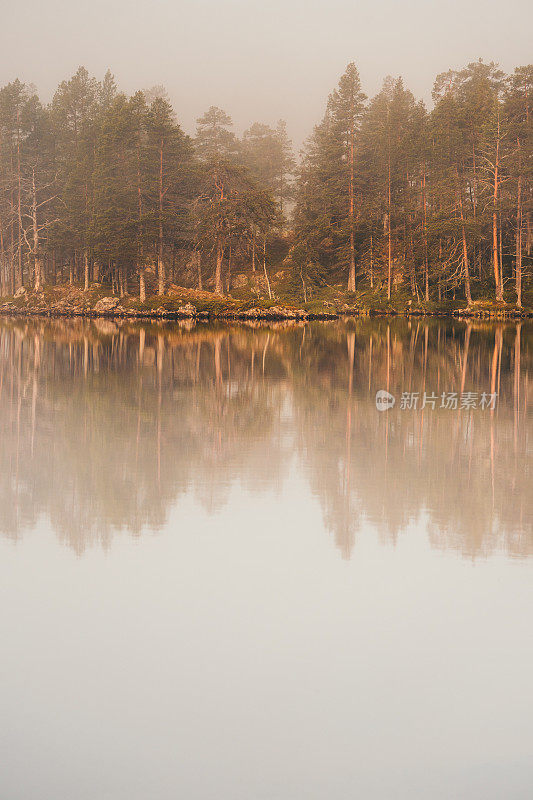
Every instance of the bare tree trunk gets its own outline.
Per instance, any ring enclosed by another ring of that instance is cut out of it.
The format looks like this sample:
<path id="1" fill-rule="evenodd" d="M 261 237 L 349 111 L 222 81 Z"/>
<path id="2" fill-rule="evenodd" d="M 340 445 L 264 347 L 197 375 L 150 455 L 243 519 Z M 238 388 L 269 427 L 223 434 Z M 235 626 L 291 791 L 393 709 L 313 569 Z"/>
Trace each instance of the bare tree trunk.
<path id="1" fill-rule="evenodd" d="M 269 299 L 272 299 L 272 295 L 270 283 L 267 271 L 266 264 L 266 236 L 264 236 L 263 243 L 263 266 L 265 278 L 269 295 Z"/>
<path id="2" fill-rule="evenodd" d="M 8 275 L 7 262 L 4 241 L 3 228 L 0 219 L 0 294 L 3 295 L 7 293 Z M 0 139 L 0 160 L 2 157 L 1 144 L 2 144 Z"/>
<path id="3" fill-rule="evenodd" d="M 492 218 L 492 244 L 493 266 L 496 294 L 496 301 L 503 301 L 503 284 L 501 272 L 501 265 L 499 264 L 498 231 L 498 212 L 499 190 L 499 157 L 500 135 L 500 129 L 499 112 L 498 115 L 498 122 L 496 148 L 496 155 L 494 167 L 493 215 Z"/>
<path id="4" fill-rule="evenodd" d="M 465 286 L 465 294 L 468 305 L 472 303 L 470 278 L 467 243 L 465 225 L 463 208 L 462 187 L 459 177 L 459 173 L 457 168 L 458 195 L 460 214 L 462 238 L 463 260 L 463 274 Z"/>
<path id="5" fill-rule="evenodd" d="M 11 205 L 12 219 L 10 229 L 10 245 L 11 285 L 11 294 L 14 295 L 16 290 L 15 262 L 15 246 L 14 229 L 14 201 L 13 194 L 12 192 L 10 207 Z"/>
<path id="6" fill-rule="evenodd" d="M 304 278 L 303 271 L 302 267 L 300 267 L 300 275 L 302 283 L 303 289 L 303 295 L 304 303 L 307 303 L 307 293 L 306 286 Z"/>
<path id="7" fill-rule="evenodd" d="M 374 287 L 373 272 L 373 237 L 371 233 L 370 240 L 370 285 L 372 289 Z"/>
<path id="8" fill-rule="evenodd" d="M 2 297 L 6 293 L 7 279 L 7 274 L 5 271 L 6 266 L 5 261 L 4 243 L 3 230 L 0 223 L 0 294 Z"/>
<path id="9" fill-rule="evenodd" d="M 90 279 L 90 263 L 88 249 L 86 246 L 84 249 L 84 291 L 88 291 L 89 287 Z"/>
<path id="10" fill-rule="evenodd" d="M 37 293 L 41 288 L 43 275 L 42 256 L 40 252 L 39 231 L 37 217 L 37 200 L 35 178 L 35 171 L 33 168 L 32 173 L 32 216 L 33 238 L 34 272 L 34 288 Z"/>
<path id="11" fill-rule="evenodd" d="M 522 306 L 522 203 L 521 199 L 522 189 L 521 158 L 520 141 L 517 137 L 519 157 L 519 170 L 517 190 L 516 232 L 515 270 L 515 282 L 518 308 Z"/>
<path id="12" fill-rule="evenodd" d="M 161 139 L 160 150 L 159 192 L 159 232 L 158 255 L 157 261 L 158 279 L 158 293 L 160 296 L 164 294 L 165 284 L 165 271 L 163 257 L 163 200 L 164 196 L 163 187 L 163 141 Z"/>
<path id="13" fill-rule="evenodd" d="M 423 201 L 424 223 L 424 267 L 425 289 L 425 298 L 426 302 L 429 302 L 429 275 L 428 252 L 427 223 L 427 209 L 426 186 L 426 165 L 424 160 L 423 171 Z"/>
<path id="14" fill-rule="evenodd" d="M 349 215 L 350 237 L 350 264 L 348 282 L 348 291 L 355 292 L 355 279 L 356 275 L 355 266 L 354 222 L 354 154 L 355 156 L 354 140 L 355 132 L 352 124 L 350 135 L 350 170 L 349 193 Z"/>
<path id="15" fill-rule="evenodd" d="M 222 235 L 219 230 L 217 234 L 216 260 L 215 283 L 215 292 L 221 295 L 223 294 L 222 273 L 223 249 Z"/>
<path id="16" fill-rule="evenodd" d="M 22 183 L 21 168 L 20 145 L 20 133 L 19 120 L 20 116 L 18 108 L 17 111 L 17 206 L 18 228 L 18 236 L 19 240 L 18 249 L 18 272 L 17 279 L 18 287 L 23 287 L 23 273 L 22 250 L 23 224 L 22 226 Z"/>
<path id="17" fill-rule="evenodd" d="M 391 231 L 391 161 L 390 138 L 390 134 L 389 132 L 388 143 L 388 272 L 387 295 L 389 301 L 391 297 L 392 271 L 392 254 Z"/>
<path id="18" fill-rule="evenodd" d="M 142 200 L 141 179 L 140 156 L 139 145 L 137 148 L 137 184 L 138 206 L 138 244 L 137 248 L 138 254 L 139 282 L 139 298 L 140 302 L 144 303 L 146 299 L 146 293 L 143 249 L 142 234 Z"/>
<path id="19" fill-rule="evenodd" d="M 196 263 L 197 267 L 198 285 L 198 289 L 202 291 L 202 278 L 201 259 L 201 255 L 200 251 L 196 251 L 195 254 Z"/>
<path id="20" fill-rule="evenodd" d="M 233 255 L 232 242 L 230 237 L 229 244 L 228 256 L 227 279 L 227 293 L 229 294 L 231 290 L 231 281 L 232 261 Z"/>

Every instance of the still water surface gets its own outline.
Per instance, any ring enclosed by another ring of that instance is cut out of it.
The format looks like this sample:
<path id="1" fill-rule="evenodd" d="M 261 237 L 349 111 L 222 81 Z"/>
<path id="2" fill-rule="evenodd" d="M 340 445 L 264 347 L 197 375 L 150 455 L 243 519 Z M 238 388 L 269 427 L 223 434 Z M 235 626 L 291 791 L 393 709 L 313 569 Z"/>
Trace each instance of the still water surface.
<path id="1" fill-rule="evenodd" d="M 533 326 L 368 320 L 271 327 L 147 326 L 128 323 L 2 319 L 0 329 L 0 798 L 7 800 L 287 800 L 531 798 L 532 794 L 533 670 Z M 393 409 L 377 411 L 375 393 L 383 388 L 397 398 Z M 498 396 L 492 410 L 482 394 Z"/>

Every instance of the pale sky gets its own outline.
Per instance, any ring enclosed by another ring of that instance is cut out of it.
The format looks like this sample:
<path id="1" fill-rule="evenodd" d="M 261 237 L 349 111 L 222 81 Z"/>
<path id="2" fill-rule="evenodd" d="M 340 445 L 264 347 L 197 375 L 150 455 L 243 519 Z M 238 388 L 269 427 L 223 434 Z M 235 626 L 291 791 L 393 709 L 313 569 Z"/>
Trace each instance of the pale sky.
<path id="1" fill-rule="evenodd" d="M 212 104 L 222 107 L 232 116 L 238 133 L 255 120 L 272 124 L 285 117 L 291 135 L 299 145 L 322 115 L 326 99 L 349 60 L 357 64 L 366 94 L 376 94 L 386 74 L 402 75 L 408 88 L 429 103 L 435 75 L 450 68 L 459 68 L 478 58 L 497 61 L 505 71 L 533 61 L 533 8 L 530 0 L 370 0 L 272 0 L 260 3 L 253 0 L 126 0 L 27 0 L 23 3 L 1 0 L 0 55 L 0 85 L 17 78 L 35 84 L 44 102 L 49 100 L 58 81 L 69 77 L 81 63 L 99 79 L 109 66 L 122 90 L 130 92 L 157 84 L 165 85 L 184 130 L 193 134 L 197 117 Z"/>

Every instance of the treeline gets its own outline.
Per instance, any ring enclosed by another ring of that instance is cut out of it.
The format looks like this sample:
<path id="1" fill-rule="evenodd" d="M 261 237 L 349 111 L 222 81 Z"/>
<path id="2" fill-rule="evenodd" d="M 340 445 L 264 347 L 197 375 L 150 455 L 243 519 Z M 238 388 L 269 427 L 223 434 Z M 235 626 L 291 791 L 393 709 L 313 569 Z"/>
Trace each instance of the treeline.
<path id="1" fill-rule="evenodd" d="M 310 138 L 304 159 L 295 214 L 296 252 L 303 286 L 344 264 L 350 291 L 362 280 L 372 288 L 383 288 L 389 298 L 396 287 L 403 284 L 415 298 L 438 299 L 460 292 L 469 303 L 474 295 L 493 293 L 498 301 L 506 297 L 521 305 L 524 280 L 531 281 L 533 186 L 533 65 L 518 68 L 507 77 L 493 64 L 478 61 L 459 71 L 451 70 L 436 77 L 433 91 L 434 109 L 429 113 L 404 86 L 402 80 L 387 79 L 380 93 L 367 104 L 355 66 L 351 63 L 328 101 L 325 116 Z"/>
<path id="2" fill-rule="evenodd" d="M 533 65 L 519 67 L 508 77 L 492 63 L 479 62 L 437 76 L 433 92 L 434 108 L 429 112 L 398 79 L 387 78 L 380 93 L 369 101 L 362 92 L 357 68 L 351 63 L 328 99 L 325 115 L 306 144 L 301 163 L 297 167 L 283 121 L 275 128 L 255 122 L 240 139 L 232 133 L 230 116 L 213 106 L 198 121 L 194 139 L 182 131 L 163 89 L 127 96 L 119 92 L 110 73 L 99 83 L 83 68 L 59 86 L 50 105 L 45 108 L 30 87 L 16 81 L 0 89 L 0 291 L 9 295 L 25 284 L 38 290 L 47 282 L 110 285 L 115 292 L 164 293 L 170 281 L 228 293 L 236 270 L 260 270 L 265 291 L 273 297 L 273 264 L 294 296 L 306 302 L 326 285 L 375 292 L 388 297 L 403 291 L 418 301 L 489 297 L 522 305 L 524 291 L 532 288 L 533 206 Z"/>
<path id="3" fill-rule="evenodd" d="M 44 107 L 32 89 L 17 80 L 0 90 L 0 289 L 7 295 L 28 284 L 39 290 L 46 281 L 80 282 L 86 290 L 95 282 L 109 284 L 122 295 L 136 284 L 142 300 L 146 295 L 146 275 L 155 275 L 157 292 L 162 295 L 169 280 L 178 279 L 185 268 L 194 270 L 195 281 L 201 289 L 204 276 L 212 280 L 215 291 L 222 294 L 228 287 L 232 261 L 238 259 L 260 265 L 259 253 L 266 254 L 266 242 L 279 233 L 289 192 L 289 176 L 295 164 L 283 121 L 275 129 L 254 123 L 239 141 L 231 131 L 232 121 L 226 113 L 212 106 L 199 120 L 195 140 L 184 134 L 162 87 L 128 96 L 119 92 L 109 71 L 100 83 L 81 67 L 71 79 L 60 84 L 49 107 Z"/>

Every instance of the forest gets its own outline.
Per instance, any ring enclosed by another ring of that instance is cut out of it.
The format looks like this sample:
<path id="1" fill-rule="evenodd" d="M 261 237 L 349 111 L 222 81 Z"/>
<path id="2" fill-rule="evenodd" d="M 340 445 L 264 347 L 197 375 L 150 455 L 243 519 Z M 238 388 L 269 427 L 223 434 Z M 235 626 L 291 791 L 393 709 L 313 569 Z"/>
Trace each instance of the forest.
<path id="1" fill-rule="evenodd" d="M 488 300 L 520 307 L 533 304 L 533 65 L 517 67 L 511 75 L 481 60 L 436 76 L 430 110 L 405 87 L 401 78 L 387 77 L 375 98 L 365 97 L 356 65 L 350 64 L 327 99 L 325 112 L 298 157 L 282 120 L 275 127 L 255 121 L 239 138 L 234 132 L 230 115 L 212 106 L 198 119 L 195 137 L 185 134 L 162 86 L 129 96 L 120 92 L 110 71 L 100 82 L 83 67 L 58 86 L 50 104 L 42 104 L 33 87 L 16 80 L 0 89 L 0 296 L 11 297 L 22 291 L 39 293 L 49 286 L 105 287 L 118 296 L 159 297 L 175 284 L 229 296 L 251 285 L 267 302 L 279 299 L 305 304 L 334 290 L 351 300 L 362 293 L 388 301 L 400 294 L 417 303 Z"/>

